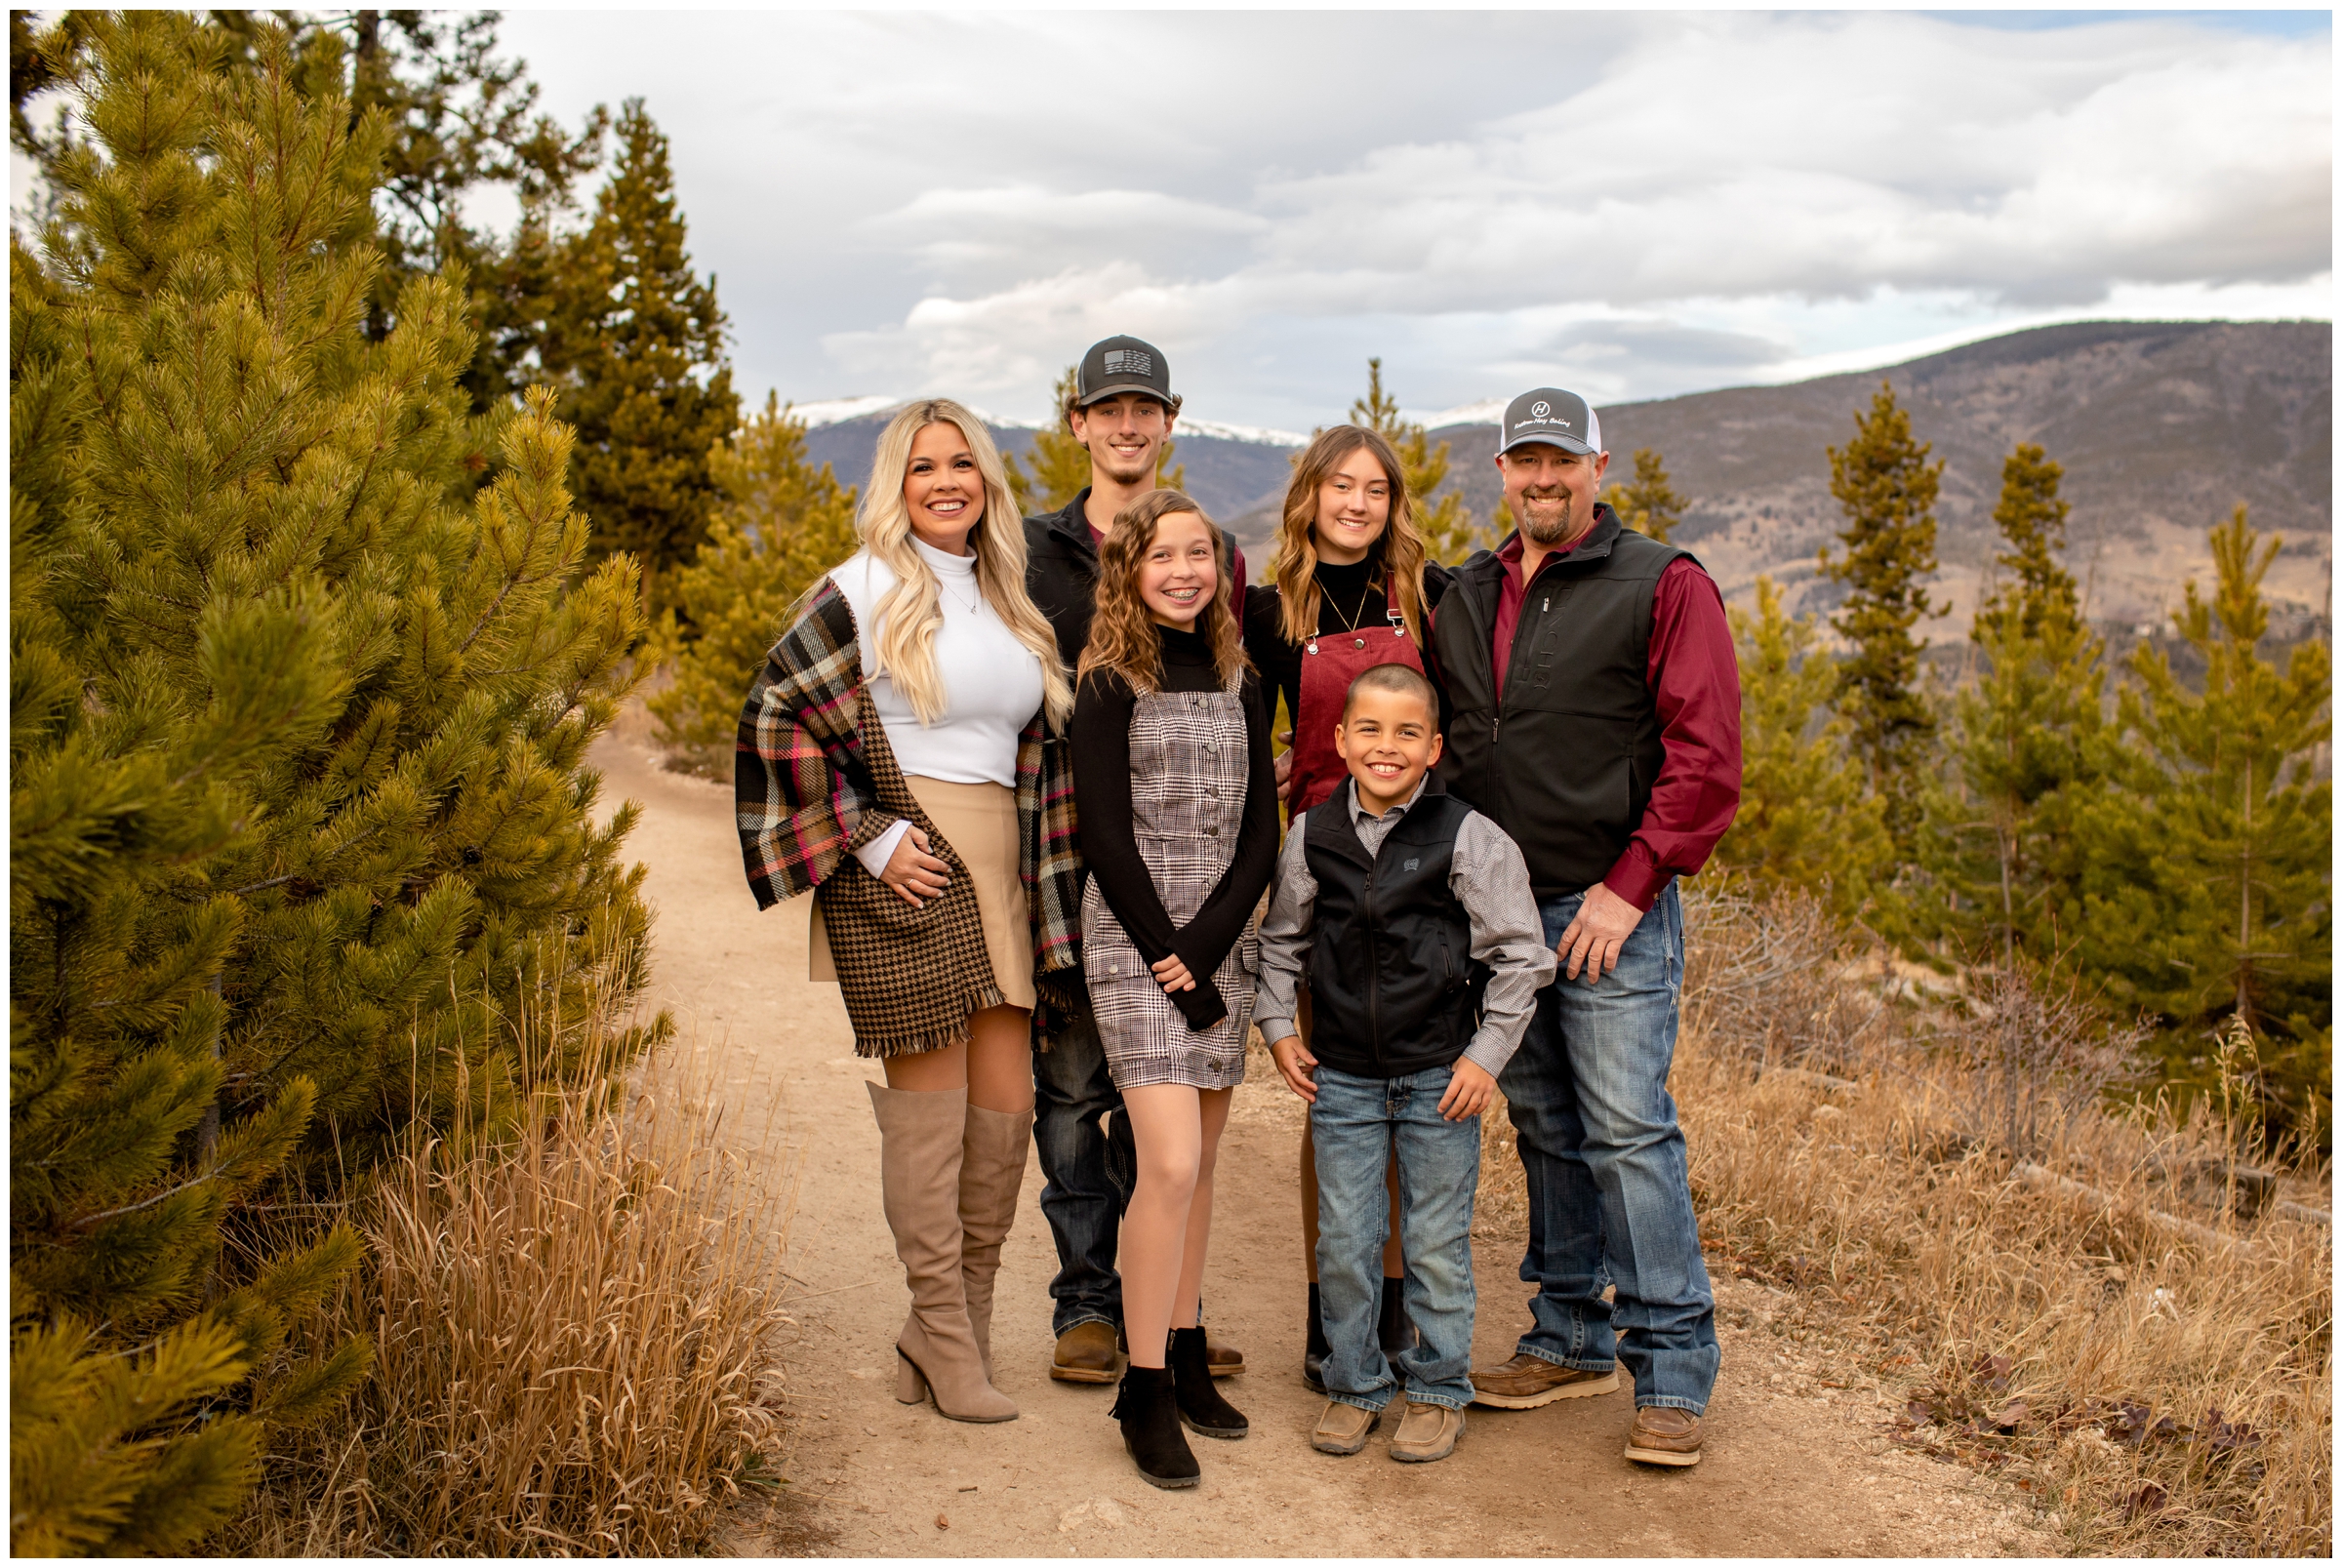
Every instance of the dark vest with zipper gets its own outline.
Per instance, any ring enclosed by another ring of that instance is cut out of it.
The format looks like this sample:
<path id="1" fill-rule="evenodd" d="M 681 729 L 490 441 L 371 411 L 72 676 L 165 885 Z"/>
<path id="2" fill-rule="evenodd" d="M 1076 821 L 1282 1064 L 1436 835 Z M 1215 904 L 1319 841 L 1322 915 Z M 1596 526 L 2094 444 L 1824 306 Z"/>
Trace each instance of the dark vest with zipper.
<path id="1" fill-rule="evenodd" d="M 1583 891 L 1608 874 L 1639 824 L 1664 758 L 1661 724 L 1646 675 L 1656 585 L 1667 566 L 1689 553 L 1625 529 L 1605 503 L 1588 537 L 1567 554 L 1549 562 L 1529 585 L 1514 638 L 1504 690 L 1495 689 L 1492 638 L 1506 565 L 1494 552 L 1481 552 L 1455 570 L 1430 639 L 1450 706 L 1438 778 L 1446 788 L 1488 816 L 1521 847 L 1538 900 Z"/>
<path id="2" fill-rule="evenodd" d="M 1472 1041 L 1489 972 L 1471 959 L 1471 921 L 1448 882 L 1457 833 L 1471 809 L 1431 780 L 1384 839 L 1378 855 L 1370 855 L 1351 820 L 1352 781 L 1305 816 L 1304 858 L 1317 887 L 1308 972 L 1312 1020 L 1310 1049 L 1322 1065 L 1358 1077 L 1397 1077 L 1452 1064 Z"/>

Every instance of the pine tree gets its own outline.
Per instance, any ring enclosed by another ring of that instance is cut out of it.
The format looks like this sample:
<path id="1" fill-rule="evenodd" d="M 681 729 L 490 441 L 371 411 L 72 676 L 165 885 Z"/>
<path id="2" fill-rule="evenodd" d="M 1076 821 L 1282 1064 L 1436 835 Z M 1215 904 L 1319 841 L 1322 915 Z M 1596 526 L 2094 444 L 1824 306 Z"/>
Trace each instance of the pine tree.
<path id="1" fill-rule="evenodd" d="M 703 283 L 691 268 L 684 221 L 674 198 L 666 141 L 636 99 L 618 117 L 616 166 L 598 197 L 593 222 L 562 249 L 555 283 L 559 296 L 546 335 L 543 360 L 563 387 L 558 413 L 577 428 L 570 486 L 591 524 L 590 546 L 596 558 L 621 550 L 633 553 L 642 571 L 646 604 L 662 604 L 666 578 L 693 558 L 705 534 L 716 492 L 707 464 L 709 451 L 731 434 L 740 415 L 723 347 L 725 326 L 712 276 Z"/>
<path id="2" fill-rule="evenodd" d="M 673 752 L 705 773 L 728 776 L 742 698 L 787 621 L 790 608 L 807 587 L 856 549 L 856 490 L 838 485 L 828 462 L 816 468 L 806 458 L 805 425 L 768 395 L 767 405 L 732 441 L 709 456 L 720 498 L 699 557 L 676 576 L 677 606 L 697 632 L 685 642 L 674 613 L 665 618 L 658 641 L 671 662 L 673 682 L 646 703 Z"/>
<path id="3" fill-rule="evenodd" d="M 1631 483 L 1612 481 L 1605 498 L 1624 524 L 1661 543 L 1669 542 L 1673 530 L 1679 522 L 1687 502 L 1673 489 L 1660 453 L 1654 448 L 1637 448 L 1634 454 L 1635 477 Z"/>
<path id="4" fill-rule="evenodd" d="M 1917 776 L 1935 733 L 1936 717 L 1918 683 L 1921 643 L 1911 634 L 1916 622 L 1934 611 L 1922 581 L 1936 571 L 1934 503 L 1944 463 L 1924 461 L 1932 446 L 1912 441 L 1908 414 L 1898 406 L 1890 385 L 1883 382 L 1867 414 L 1856 414 L 1857 435 L 1844 449 L 1830 448 L 1831 487 L 1848 521 L 1838 536 L 1845 552 L 1836 560 L 1827 546 L 1820 552 L 1820 575 L 1851 586 L 1832 623 L 1852 649 L 1839 667 L 1839 702 L 1872 775 L 1873 790 L 1886 800 L 1887 824 L 1900 851 L 1907 853 L 1918 824 Z"/>
<path id="5" fill-rule="evenodd" d="M 1052 408 L 1059 416 L 1053 423 L 1039 430 L 1022 465 L 1013 453 L 1004 456 L 1010 481 L 1028 511 L 1036 514 L 1059 511 L 1090 483 L 1091 462 L 1088 450 L 1073 438 L 1062 416 L 1076 389 L 1077 366 L 1068 366 L 1051 389 Z"/>
<path id="6" fill-rule="evenodd" d="M 2136 684 L 2120 693 L 2120 722 L 2129 744 L 2118 784 L 2094 801 L 2079 826 L 2089 855 L 2077 960 L 2118 999 L 2162 1021 L 2161 1047 L 2173 1077 L 2201 1082 L 2210 1072 L 2217 1031 L 2236 1025 L 2249 1030 L 2260 1057 L 2264 1108 L 2274 1127 L 2330 1126 L 2331 945 L 2331 785 L 2317 775 L 2321 749 L 2330 742 L 2331 650 L 2321 640 L 2295 647 L 2281 672 L 2257 652 L 2269 619 L 2259 585 L 2282 542 L 2259 539 L 2242 505 L 2209 534 L 2218 581 L 2208 601 L 2192 579 L 2173 620 L 2179 634 L 2207 665 L 2201 693 L 2183 686 L 2163 652 L 2142 642 L 2127 665 Z"/>
<path id="7" fill-rule="evenodd" d="M 1850 725 L 1828 710 L 1838 681 L 1835 662 L 1813 649 L 1820 631 L 1812 617 L 1788 618 L 1779 591 L 1769 577 L 1756 581 L 1756 611 L 1729 610 L 1741 673 L 1743 780 L 1739 813 L 1715 852 L 1720 864 L 1746 871 L 1761 884 L 1822 890 L 1839 914 L 1852 917 L 1877 900 L 1878 879 L 1893 859 L 1883 824 L 1883 802 L 1866 788 L 1865 769 L 1849 748 Z"/>
<path id="8" fill-rule="evenodd" d="M 1091 459 L 1087 448 L 1073 437 L 1064 416 L 1077 388 L 1078 366 L 1068 366 L 1052 387 L 1052 407 L 1058 416 L 1055 422 L 1036 432 L 1034 440 L 1022 464 L 1014 453 L 1002 454 L 1010 484 L 1029 512 L 1037 514 L 1061 510 L 1091 483 Z M 1171 465 L 1177 443 L 1166 440 L 1158 458 L 1158 484 L 1164 488 L 1184 489 L 1184 464 Z"/>
<path id="9" fill-rule="evenodd" d="M 308 94 L 289 38 L 264 32 L 253 70 L 222 69 L 232 39 L 179 13 L 88 18 L 89 47 L 67 73 L 92 138 L 55 162 L 59 207 L 37 256 L 11 238 L 11 1003 L 12 1548 L 20 1552 L 182 1550 L 237 1503 L 272 1429 L 330 1414 L 366 1371 L 365 1342 L 313 1343 L 308 1310 L 360 1258 L 351 1229 L 292 1227 L 404 1138 L 410 1117 L 510 1118 L 534 1084 L 576 1073 L 593 1017 L 623 1016 L 646 975 L 641 872 L 616 861 L 632 810 L 597 828 L 586 750 L 627 690 L 621 660 L 640 630 L 627 562 L 577 581 L 585 531 L 562 487 L 568 441 L 543 395 L 517 414 L 474 419 L 458 379 L 474 349 L 457 291 L 435 277 L 409 282 L 385 339 L 365 339 L 362 307 L 381 266 L 370 208 L 388 133 L 383 117 Z M 621 1039 L 622 1054 L 666 1031 L 664 1018 Z M 489 450 L 505 471 L 473 495 Z"/>
<path id="10" fill-rule="evenodd" d="M 2064 469 L 2039 444 L 2019 443 L 2004 462 L 2002 490 L 1993 516 L 2009 548 L 1995 557 L 1997 563 L 2014 573 L 2014 583 L 1990 595 L 1979 608 L 1974 634 L 1981 642 L 1987 633 L 2011 628 L 2025 637 L 2038 637 L 2051 624 L 2076 622 L 2080 616 L 2078 586 L 2058 559 L 2065 546 L 2065 527 L 2071 508 L 2059 492 Z"/>
<path id="11" fill-rule="evenodd" d="M 367 298 L 367 336 L 378 340 L 389 330 L 398 295 L 413 277 L 440 273 L 463 281 L 481 341 L 464 379 L 476 410 L 519 396 L 542 336 L 545 302 L 522 242 L 529 230 L 571 209 L 577 184 L 598 169 L 610 115 L 597 104 L 574 137 L 538 109 L 539 90 L 521 61 L 498 55 L 498 15 L 360 10 L 309 14 L 211 11 L 222 34 L 220 68 L 246 73 L 260 69 L 262 38 L 272 25 L 289 29 L 293 82 L 306 97 L 346 101 L 355 113 L 381 110 L 388 138 L 374 207 L 378 241 L 385 257 Z M 37 40 L 20 14 L 12 14 L 12 141 L 44 171 L 72 136 L 41 135 L 24 114 L 26 101 L 57 85 L 88 44 L 81 13 L 67 12 Z M 523 218 L 514 235 L 500 236 L 465 218 L 465 198 L 486 185 L 505 185 L 519 200 Z"/>
<path id="12" fill-rule="evenodd" d="M 1384 391 L 1380 358 L 1369 359 L 1369 386 L 1365 396 L 1353 402 L 1349 422 L 1374 429 L 1391 443 L 1403 468 L 1403 478 L 1430 559 L 1452 566 L 1492 541 L 1473 524 L 1460 493 L 1433 499 L 1450 469 L 1449 444 L 1443 441 L 1432 449 L 1426 428 L 1401 417 L 1396 399 Z"/>
<path id="13" fill-rule="evenodd" d="M 2102 645 L 2080 621 L 2075 582 L 2059 561 L 2068 504 L 2058 494 L 2062 469 L 2038 445 L 2020 444 L 2005 461 L 2003 490 L 1994 517 L 2010 548 L 1996 559 L 2015 573 L 2014 583 L 1981 602 L 1970 632 L 1983 657 L 1979 678 L 1956 697 L 1944 767 L 1930 770 L 1922 791 L 1921 858 L 1934 884 L 1930 927 L 1977 961 L 1996 956 L 2004 968 L 2052 963 L 2071 945 L 2081 918 L 2075 818 L 2101 783 L 2103 687 Z"/>

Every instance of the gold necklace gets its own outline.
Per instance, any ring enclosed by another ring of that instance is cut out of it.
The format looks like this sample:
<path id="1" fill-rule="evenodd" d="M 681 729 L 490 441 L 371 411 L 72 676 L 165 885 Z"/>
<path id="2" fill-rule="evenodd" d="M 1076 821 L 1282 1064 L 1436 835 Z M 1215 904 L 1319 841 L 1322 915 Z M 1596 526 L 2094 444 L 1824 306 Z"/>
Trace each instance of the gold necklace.
<path id="1" fill-rule="evenodd" d="M 1356 610 L 1349 619 L 1343 629 L 1346 634 L 1353 634 L 1363 615 L 1364 605 L 1371 596 L 1374 588 L 1374 584 L 1370 577 Z M 1312 637 L 1306 646 L 1306 653 L 1314 656 L 1318 653 L 1317 639 Z M 1330 594 L 1325 594 L 1327 604 L 1332 604 L 1338 616 L 1340 607 L 1330 599 Z"/>

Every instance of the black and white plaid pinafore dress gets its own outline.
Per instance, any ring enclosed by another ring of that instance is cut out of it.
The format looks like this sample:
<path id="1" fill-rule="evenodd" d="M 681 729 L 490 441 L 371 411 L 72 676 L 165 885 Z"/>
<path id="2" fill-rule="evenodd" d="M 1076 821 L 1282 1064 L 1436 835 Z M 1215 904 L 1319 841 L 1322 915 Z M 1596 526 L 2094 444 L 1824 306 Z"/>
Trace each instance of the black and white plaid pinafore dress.
<path id="1" fill-rule="evenodd" d="M 1244 812 L 1249 770 L 1249 739 L 1239 690 L 1212 693 L 1156 693 L 1138 695 L 1128 730 L 1133 826 L 1136 844 L 1175 929 L 1191 920 L 1232 863 Z M 1244 1080 L 1245 1043 L 1255 998 L 1259 942 L 1252 917 L 1213 976 L 1229 1013 L 1205 1032 L 1192 1031 L 1158 984 L 1091 878 L 1082 902 L 1083 954 L 1088 989 L 1112 1080 L 1119 1090 L 1163 1083 L 1222 1090 Z"/>

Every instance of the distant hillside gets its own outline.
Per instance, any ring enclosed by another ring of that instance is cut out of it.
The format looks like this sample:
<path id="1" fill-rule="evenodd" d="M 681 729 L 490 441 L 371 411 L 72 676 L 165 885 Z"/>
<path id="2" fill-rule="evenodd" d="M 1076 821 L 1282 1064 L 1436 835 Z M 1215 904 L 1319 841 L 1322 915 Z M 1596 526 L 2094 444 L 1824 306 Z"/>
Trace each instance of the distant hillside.
<path id="1" fill-rule="evenodd" d="M 2191 574 L 2209 577 L 2205 530 L 2242 500 L 2259 529 L 2283 534 L 2286 544 L 2265 583 L 2272 596 L 2322 616 L 2330 597 L 2332 354 L 2330 323 L 2084 323 L 2019 332 L 1889 368 L 1773 387 L 1733 389 L 1600 409 L 1614 472 L 1627 471 L 1635 447 L 1658 447 L 1690 508 L 1675 540 L 1694 549 L 1733 598 L 1767 572 L 1791 590 L 1794 608 L 1831 608 L 1844 588 L 1814 579 L 1814 555 L 1841 524 L 1828 486 L 1827 448 L 1849 439 L 1855 411 L 1887 380 L 1911 415 L 1915 434 L 1947 462 L 1939 509 L 1942 593 L 1956 608 L 1928 628 L 1932 641 L 1965 636 L 1980 576 L 1998 547 L 1992 518 L 2003 457 L 2017 441 L 2038 441 L 2066 468 L 2070 566 L 2089 588 L 2094 621 L 2157 622 Z M 1493 426 L 1454 426 L 1434 433 L 1450 441 L 1467 503 L 1483 517 L 1498 497 Z"/>
<path id="2" fill-rule="evenodd" d="M 1693 548 L 1735 601 L 1759 575 L 1772 574 L 1797 609 L 1832 608 L 1844 589 L 1814 578 L 1814 555 L 1841 524 L 1828 488 L 1827 447 L 1843 444 L 1881 379 L 1892 382 L 1919 438 L 1947 462 L 1939 510 L 1940 596 L 1955 608 L 1923 628 L 1935 642 L 1964 638 L 1982 576 L 1997 545 L 1991 518 L 2002 458 L 2017 441 L 2038 441 L 2066 467 L 2071 567 L 2088 588 L 2093 620 L 2130 624 L 2158 622 L 2190 575 L 2209 576 L 2204 531 L 2243 500 L 2259 528 L 2283 534 L 2286 545 L 2265 583 L 2281 609 L 2274 631 L 2289 639 L 2325 616 L 2332 570 L 2330 323 L 2104 323 L 2062 325 L 2007 335 L 1878 371 L 1601 408 L 1615 473 L 1629 472 L 1636 446 L 1657 446 L 1690 508 L 1676 541 Z M 1255 553 L 1266 549 L 1293 449 L 1272 442 L 1180 433 L 1175 461 L 1186 463 L 1189 489 Z M 1498 497 L 1493 422 L 1435 429 L 1452 446 L 1450 485 L 1483 520 Z M 863 483 L 883 413 L 815 426 L 808 446 L 850 483 Z M 1034 431 L 1003 424 L 992 431 L 1004 450 L 1023 454 Z"/>
<path id="3" fill-rule="evenodd" d="M 1188 490 L 1216 518 L 1231 519 L 1271 492 L 1281 495 L 1293 448 L 1269 442 L 1175 432 L 1172 462 L 1185 465 Z M 860 486 L 867 481 L 875 439 L 889 417 L 882 412 L 815 426 L 808 433 L 808 450 L 814 461 L 830 462 L 840 481 Z M 1036 431 L 1028 427 L 997 424 L 988 426 L 1002 451 L 1022 458 L 1031 447 Z"/>

